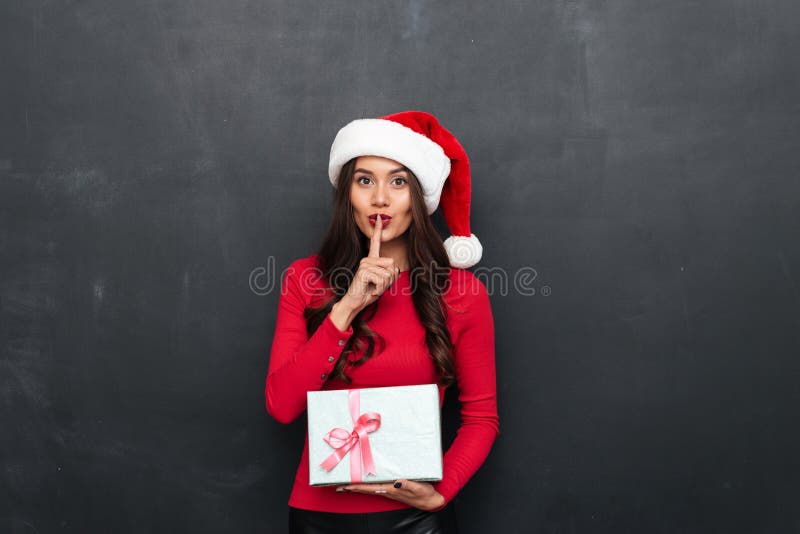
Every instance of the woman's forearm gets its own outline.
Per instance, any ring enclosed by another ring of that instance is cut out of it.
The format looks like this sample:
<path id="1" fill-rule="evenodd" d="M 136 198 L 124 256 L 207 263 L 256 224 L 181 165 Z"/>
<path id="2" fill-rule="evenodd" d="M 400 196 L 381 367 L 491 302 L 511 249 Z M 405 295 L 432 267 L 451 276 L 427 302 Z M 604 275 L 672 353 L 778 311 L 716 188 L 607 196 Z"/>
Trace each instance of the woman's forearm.
<path id="1" fill-rule="evenodd" d="M 334 304 L 330 313 L 331 319 L 336 327 L 341 331 L 346 331 L 358 313 L 358 310 L 355 310 L 342 299 Z"/>

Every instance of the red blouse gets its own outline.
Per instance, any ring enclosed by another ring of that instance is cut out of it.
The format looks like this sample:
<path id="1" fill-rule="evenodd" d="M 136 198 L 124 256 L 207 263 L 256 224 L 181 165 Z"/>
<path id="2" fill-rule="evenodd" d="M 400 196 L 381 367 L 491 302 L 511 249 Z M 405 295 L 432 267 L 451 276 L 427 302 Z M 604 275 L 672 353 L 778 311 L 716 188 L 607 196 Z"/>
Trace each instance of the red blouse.
<path id="1" fill-rule="evenodd" d="M 379 298 L 376 314 L 366 323 L 385 340 L 385 348 L 362 365 L 346 369 L 352 384 L 328 378 L 343 347 L 354 333 L 351 325 L 346 331 L 339 331 L 328 315 L 313 335 L 308 337 L 303 312 L 305 308 L 321 304 L 325 299 L 327 285 L 320 275 L 316 255 L 294 261 L 284 274 L 265 390 L 266 410 L 279 422 L 290 423 L 306 411 L 306 391 L 427 384 L 437 382 L 438 377 L 425 342 L 425 330 L 420 322 L 412 301 L 410 277 L 407 271 Z M 453 268 L 450 273 L 450 283 L 442 295 L 448 307 L 446 324 L 454 347 L 453 354 L 459 393 L 461 423 L 454 441 L 443 457 L 443 480 L 432 485 L 450 502 L 485 460 L 500 428 L 497 413 L 493 316 L 485 285 L 469 271 Z M 308 436 L 289 500 L 289 506 L 303 509 L 345 513 L 364 513 L 408 508 L 408 505 L 381 496 L 335 491 L 336 486 L 309 487 Z M 444 399 L 444 389 L 440 386 L 440 407 Z"/>

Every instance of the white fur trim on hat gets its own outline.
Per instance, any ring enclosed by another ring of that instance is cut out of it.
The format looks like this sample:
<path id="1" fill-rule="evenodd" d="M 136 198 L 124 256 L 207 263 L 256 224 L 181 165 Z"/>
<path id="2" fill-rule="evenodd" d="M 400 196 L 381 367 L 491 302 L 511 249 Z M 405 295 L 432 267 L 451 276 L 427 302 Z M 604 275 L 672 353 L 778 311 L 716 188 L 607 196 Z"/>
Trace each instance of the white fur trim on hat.
<path id="1" fill-rule="evenodd" d="M 433 213 L 438 206 L 443 186 L 450 172 L 450 160 L 439 145 L 427 137 L 397 122 L 384 119 L 358 119 L 347 124 L 337 133 L 331 148 L 328 171 L 330 180 L 335 187 L 342 166 L 353 158 L 361 156 L 377 156 L 395 160 L 411 170 L 418 179 L 423 190 L 424 200 L 429 214 Z"/>
<path id="2" fill-rule="evenodd" d="M 474 233 L 468 237 L 464 236 L 451 236 L 444 240 L 444 245 L 450 261 L 451 266 L 459 268 L 468 268 L 478 263 L 482 256 L 483 247 Z"/>

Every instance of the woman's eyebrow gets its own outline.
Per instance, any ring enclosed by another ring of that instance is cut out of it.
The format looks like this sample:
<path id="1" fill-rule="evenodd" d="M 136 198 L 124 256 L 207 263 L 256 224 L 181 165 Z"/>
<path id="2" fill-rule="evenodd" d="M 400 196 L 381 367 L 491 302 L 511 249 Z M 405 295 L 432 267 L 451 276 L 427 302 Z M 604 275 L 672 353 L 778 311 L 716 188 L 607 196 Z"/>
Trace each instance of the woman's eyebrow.
<path id="1" fill-rule="evenodd" d="M 399 167 L 388 172 L 388 174 L 394 174 L 402 172 L 408 172 L 408 169 L 405 167 Z M 371 175 L 375 174 L 371 171 L 366 169 L 360 168 L 359 168 L 354 171 L 354 173 L 359 172 Z"/>

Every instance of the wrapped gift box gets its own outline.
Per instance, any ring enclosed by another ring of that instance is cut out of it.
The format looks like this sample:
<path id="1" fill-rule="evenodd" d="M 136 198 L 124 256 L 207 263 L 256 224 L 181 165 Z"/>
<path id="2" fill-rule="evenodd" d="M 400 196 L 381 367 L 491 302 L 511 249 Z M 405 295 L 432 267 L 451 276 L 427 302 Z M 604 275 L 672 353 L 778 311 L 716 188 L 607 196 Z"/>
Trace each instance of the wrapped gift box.
<path id="1" fill-rule="evenodd" d="M 436 384 L 425 385 L 307 392 L 307 399 L 310 481 L 311 486 L 360 482 L 383 482 L 405 479 L 423 481 L 439 481 L 442 476 L 442 455 L 440 425 L 439 393 Z"/>

